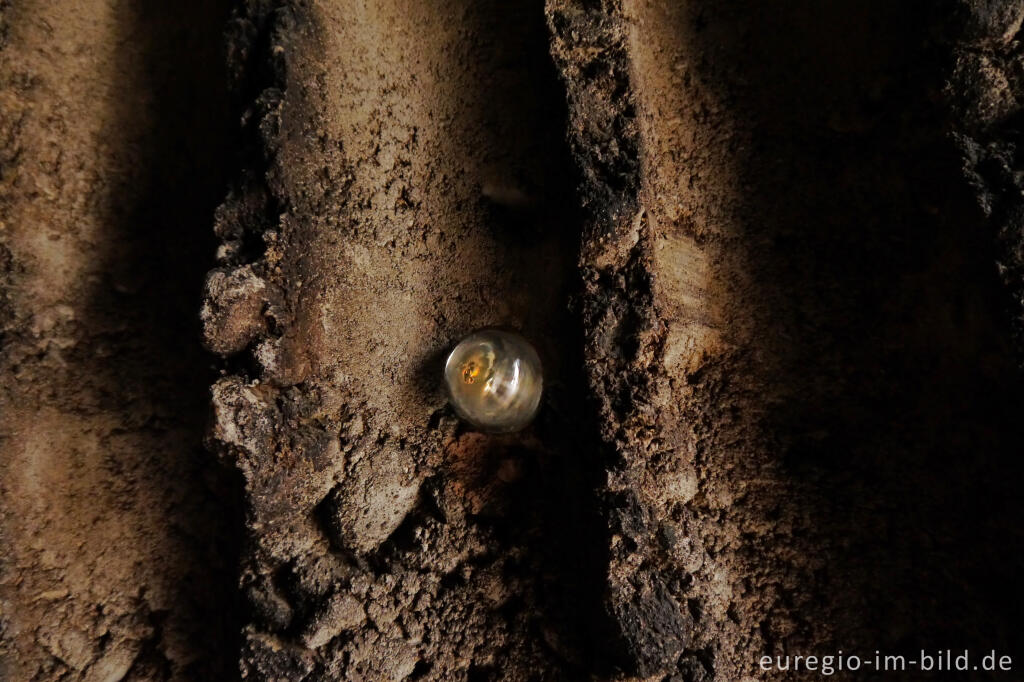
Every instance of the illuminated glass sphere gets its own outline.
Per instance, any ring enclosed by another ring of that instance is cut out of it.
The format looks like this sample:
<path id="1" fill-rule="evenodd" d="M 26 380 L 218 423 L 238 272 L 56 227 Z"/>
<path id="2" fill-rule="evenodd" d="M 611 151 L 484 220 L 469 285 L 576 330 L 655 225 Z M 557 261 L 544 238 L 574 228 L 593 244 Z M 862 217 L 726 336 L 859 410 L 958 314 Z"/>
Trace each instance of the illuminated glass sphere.
<path id="1" fill-rule="evenodd" d="M 542 370 L 539 356 L 531 344 L 519 334 L 499 329 L 488 328 L 476 331 L 461 341 L 448 356 L 444 372 L 444 380 L 451 404 L 459 416 L 483 432 L 505 433 L 520 430 L 529 424 L 538 410 L 542 393 Z"/>

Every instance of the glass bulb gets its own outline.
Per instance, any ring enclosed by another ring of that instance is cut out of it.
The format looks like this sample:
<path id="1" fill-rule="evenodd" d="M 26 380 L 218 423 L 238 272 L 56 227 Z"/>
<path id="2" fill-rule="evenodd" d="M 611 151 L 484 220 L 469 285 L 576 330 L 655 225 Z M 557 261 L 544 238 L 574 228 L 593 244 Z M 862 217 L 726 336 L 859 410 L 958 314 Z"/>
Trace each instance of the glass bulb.
<path id="1" fill-rule="evenodd" d="M 480 430 L 498 433 L 518 431 L 528 425 L 538 411 L 542 390 L 542 371 L 539 356 L 530 343 L 517 333 L 500 329 L 488 328 L 474 332 L 460 342 L 448 356 L 444 372 L 444 380 L 451 404 L 459 416 Z"/>

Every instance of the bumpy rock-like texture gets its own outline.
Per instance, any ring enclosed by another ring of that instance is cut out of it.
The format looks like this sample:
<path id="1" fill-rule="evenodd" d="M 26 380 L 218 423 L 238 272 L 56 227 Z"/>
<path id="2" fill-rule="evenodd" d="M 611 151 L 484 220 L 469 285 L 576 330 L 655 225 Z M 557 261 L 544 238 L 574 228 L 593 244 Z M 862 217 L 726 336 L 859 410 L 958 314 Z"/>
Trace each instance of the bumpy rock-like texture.
<path id="1" fill-rule="evenodd" d="M 1021 44 L 1020 33 L 1024 16 L 1024 2 L 969 2 L 965 0 L 957 6 L 963 29 L 955 34 L 955 69 L 945 92 L 957 119 L 955 134 L 963 151 L 965 169 L 969 177 L 979 205 L 998 237 L 998 263 L 1000 275 L 1011 295 L 1007 304 L 1012 319 L 1019 364 L 1024 365 L 1024 171 L 1021 151 L 1024 108 L 1024 52 Z"/>
<path id="2" fill-rule="evenodd" d="M 1010 614 L 1020 550 L 1020 509 L 1013 504 L 1020 393 L 994 255 L 995 234 L 964 175 L 964 107 L 1006 115 L 1012 92 L 992 73 L 981 90 L 968 92 L 954 80 L 988 77 L 983 63 L 964 63 L 956 8 L 879 2 L 753 6 L 749 3 L 547 2 L 545 35 L 537 5 L 502 11 L 481 3 L 409 10 L 387 3 L 367 9 L 326 0 L 270 8 L 254 3 L 236 33 L 237 72 L 249 93 L 253 151 L 234 198 L 221 208 L 222 270 L 210 277 L 208 345 L 228 355 L 233 372 L 215 387 L 215 446 L 246 475 L 249 542 L 242 579 L 255 615 L 247 630 L 242 669 L 255 677 L 386 679 L 739 679 L 757 675 L 761 655 L 916 649 L 944 641 L 1012 650 L 1018 643 Z M 519 325 L 540 344 L 557 386 L 534 430 L 498 439 L 464 431 L 444 406 L 437 381 L 443 351 L 467 330 L 485 324 Z M 558 151 L 561 123 L 543 63 L 550 49 L 567 99 L 567 144 L 579 182 L 574 196 Z M 265 283 L 244 289 L 284 292 L 280 311 L 264 322 L 273 302 L 231 294 L 218 281 L 248 281 L 251 272 Z M 1004 7 L 996 15 L 1010 41 L 1016 16 Z"/>
<path id="3" fill-rule="evenodd" d="M 578 242 L 570 165 L 563 149 L 565 105 L 549 55 L 542 4 L 466 2 L 448 3 L 251 3 L 232 27 L 233 72 L 245 111 L 250 147 L 231 199 L 219 210 L 220 266 L 209 278 L 204 316 L 207 345 L 225 356 L 229 373 L 214 386 L 211 444 L 245 479 L 247 541 L 241 583 L 253 615 L 245 630 L 242 672 L 252 678 L 321 679 L 561 679 L 586 674 L 588 605 L 597 602 L 600 554 L 593 558 L 577 530 L 588 511 L 586 466 L 596 472 L 581 411 L 583 388 L 575 329 L 567 308 Z M 548 388 L 539 419 L 526 431 L 512 436 L 485 436 L 468 431 L 447 407 L 440 379 L 445 351 L 470 331 L 490 324 L 518 328 L 535 343 L 544 360 Z"/>
<path id="4" fill-rule="evenodd" d="M 786 3 L 548 0 L 553 49 L 569 94 L 572 147 L 585 176 L 580 196 L 588 212 L 581 255 L 588 383 L 598 411 L 608 484 L 602 495 L 608 562 L 605 604 L 619 642 L 615 666 L 652 679 L 740 679 L 758 676 L 761 655 L 890 649 L 910 653 L 943 640 L 1016 651 L 1021 642 L 1008 603 L 1019 603 L 1021 512 L 1014 489 L 1020 473 L 1021 393 L 994 263 L 994 232 L 972 197 L 956 137 L 971 117 L 955 115 L 955 104 L 1004 122 L 1019 88 L 979 59 L 958 32 L 960 16 L 952 6 L 888 2 Z M 1017 49 L 1018 8 L 994 5 L 977 23 L 1008 62 Z M 1020 222 L 1001 228 L 1005 260 L 1019 257 L 1008 235 Z M 1000 185 L 990 191 L 998 201 L 1020 202 L 1016 189 Z"/>
<path id="5" fill-rule="evenodd" d="M 226 4 L 201 0 L 171 3 L 98 0 L 43 2 L 31 0 L 0 4 L 0 469 L 0 680 L 215 680 L 230 677 L 235 668 L 234 493 L 202 447 L 203 426 L 208 410 L 209 360 L 200 349 L 197 319 L 202 277 L 212 262 L 211 213 L 223 194 L 224 150 L 229 147 L 222 51 Z"/>
<path id="6" fill-rule="evenodd" d="M 1024 512 L 1019 500 L 1024 312 L 1024 207 L 1020 152 L 1024 2 L 979 0 L 795 0 L 522 0 L 316 0 L 0 2 L 0 678 L 14 680 L 477 680 L 754 681 L 762 655 L 907 654 L 944 647 L 1020 655 Z M 543 406 L 527 431 L 501 436 L 473 432 L 446 405 L 440 377 L 445 352 L 475 327 L 515 326 L 538 348 L 546 371 Z"/>

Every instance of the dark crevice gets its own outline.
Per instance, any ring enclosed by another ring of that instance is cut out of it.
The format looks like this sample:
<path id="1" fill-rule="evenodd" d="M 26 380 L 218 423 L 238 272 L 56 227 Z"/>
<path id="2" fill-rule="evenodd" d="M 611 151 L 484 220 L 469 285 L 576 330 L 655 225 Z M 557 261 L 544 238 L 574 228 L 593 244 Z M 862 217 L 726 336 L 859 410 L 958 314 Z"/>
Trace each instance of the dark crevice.
<path id="1" fill-rule="evenodd" d="M 604 525 L 597 495 L 603 472 L 597 428 L 587 407 L 587 385 L 583 351 L 584 334 L 580 317 L 570 312 L 570 302 L 582 289 L 578 265 L 584 221 L 576 190 L 582 179 L 568 145 L 569 118 L 566 93 L 550 54 L 550 37 L 543 0 L 510 7 L 497 2 L 487 5 L 478 22 L 481 33 L 507 37 L 495 47 L 524 70 L 526 86 L 492 97 L 495 120 L 510 126 L 525 126 L 515 137 L 527 134 L 534 138 L 526 155 L 531 169 L 521 186 L 540 199 L 534 206 L 494 206 L 491 215 L 510 251 L 535 248 L 540 256 L 554 246 L 559 268 L 552 273 L 539 264 L 531 289 L 537 311 L 536 321 L 528 320 L 523 332 L 537 343 L 545 368 L 545 395 L 542 410 L 528 432 L 541 446 L 524 445 L 522 460 L 526 465 L 520 483 L 512 488 L 504 523 L 493 520 L 507 543 L 529 547 L 540 578 L 534 610 L 559 636 L 558 656 L 565 667 L 562 674 L 572 678 L 604 673 L 609 669 L 604 645 L 607 619 L 601 605 L 605 586 Z M 509 25 L 517 26 L 518 38 L 510 38 Z"/>
<path id="2" fill-rule="evenodd" d="M 223 67 L 223 34 L 229 2 L 193 0 L 172 4 L 150 1 L 119 3 L 114 15 L 133 50 L 116 53 L 122 61 L 115 71 L 135 80 L 134 97 L 119 100 L 115 119 L 104 133 L 105 140 L 127 140 L 130 146 L 119 152 L 135 166 L 130 177 L 113 178 L 105 201 L 114 219 L 103 235 L 104 278 L 94 286 L 84 324 L 93 329 L 128 329 L 128 334 L 108 336 L 109 352 L 76 358 L 79 370 L 98 386 L 119 386 L 119 394 L 104 396 L 105 406 L 131 425 L 140 400 L 159 417 L 140 428 L 155 439 L 154 451 L 140 453 L 137 476 L 179 490 L 167 541 L 176 548 L 181 573 L 174 573 L 175 628 L 184 629 L 185 643 L 197 656 L 185 674 L 208 679 L 231 679 L 237 676 L 237 633 L 239 629 L 236 572 L 241 522 L 240 488 L 234 474 L 214 466 L 202 443 L 208 412 L 208 389 L 212 376 L 210 361 L 201 348 L 198 311 L 203 277 L 212 265 L 215 243 L 211 230 L 211 216 L 226 187 L 225 159 L 234 139 L 230 131 Z M 170 676 L 170 663 L 152 646 L 136 662 L 132 673 L 150 680 Z"/>
<path id="3" fill-rule="evenodd" d="M 856 608 L 840 609 L 835 636 L 848 645 L 901 644 L 911 650 L 944 641 L 979 647 L 1020 647 L 1014 604 L 1019 605 L 1022 507 L 1010 483 L 1021 478 L 1021 387 L 1001 310 L 992 234 L 961 175 L 962 159 L 949 134 L 954 128 L 939 96 L 954 66 L 950 44 L 935 40 L 953 25 L 947 4 L 860 2 L 800 3 L 761 10 L 744 3 L 710 4 L 701 16 L 705 30 L 679 25 L 678 41 L 695 41 L 705 56 L 699 77 L 715 86 L 751 138 L 738 170 L 747 194 L 739 211 L 742 228 L 735 247 L 743 250 L 756 296 L 759 361 L 745 369 L 777 395 L 762 426 L 778 440 L 780 468 L 802 494 L 783 503 L 802 506 L 815 520 L 802 551 L 827 557 L 830 571 L 808 577 L 791 608 L 798 620 L 814 619 L 808 605 L 862 596 Z"/>

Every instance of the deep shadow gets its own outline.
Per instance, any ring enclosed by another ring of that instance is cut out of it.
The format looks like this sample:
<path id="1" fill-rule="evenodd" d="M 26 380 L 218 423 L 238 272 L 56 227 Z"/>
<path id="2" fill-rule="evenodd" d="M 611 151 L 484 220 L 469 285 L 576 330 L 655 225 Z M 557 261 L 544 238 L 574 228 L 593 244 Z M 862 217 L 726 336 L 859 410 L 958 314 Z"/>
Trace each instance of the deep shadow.
<path id="1" fill-rule="evenodd" d="M 231 3 L 227 0 L 188 0 L 176 3 L 124 1 L 116 5 L 121 37 L 115 51 L 116 73 L 127 80 L 129 96 L 118 99 L 110 127 L 103 132 L 113 155 L 129 169 L 121 176 L 110 178 L 108 195 L 102 198 L 113 223 L 106 228 L 101 249 L 103 279 L 95 283 L 87 323 L 99 330 L 107 351 L 100 357 L 81 358 L 83 372 L 91 375 L 98 386 L 119 386 L 118 393 L 105 392 L 103 407 L 155 446 L 124 465 L 139 479 L 168 489 L 166 496 L 154 495 L 154 504 L 167 499 L 166 538 L 151 541 L 184 549 L 174 564 L 163 568 L 177 597 L 171 614 L 156 614 L 163 624 L 133 667 L 133 675 L 164 675 L 169 669 L 160 632 L 174 623 L 197 659 L 181 672 L 193 679 L 233 679 L 237 677 L 237 641 L 236 566 L 242 527 L 239 484 L 203 449 L 202 440 L 209 409 L 209 386 L 214 377 L 210 359 L 200 347 L 198 312 L 204 274 L 214 265 L 213 211 L 225 192 L 226 166 L 232 146 L 228 111 L 223 32 Z M 154 415 L 143 423 L 137 423 L 139 413 Z"/>
<path id="2" fill-rule="evenodd" d="M 946 648 L 1021 654 L 1020 608 L 1024 510 L 1018 488 L 1023 473 L 1021 379 L 1015 368 L 995 267 L 994 238 L 965 183 L 941 89 L 952 65 L 951 50 L 941 37 L 954 32 L 956 19 L 947 6 L 933 3 L 844 0 L 830 3 L 705 2 L 679 29 L 680 40 L 698 42 L 700 77 L 715 87 L 749 137 L 750 145 L 738 154 L 740 183 L 748 193 L 738 211 L 741 227 L 735 247 L 745 253 L 762 361 L 751 361 L 750 370 L 772 401 L 765 425 L 777 439 L 780 469 L 804 492 L 799 501 L 813 520 L 811 545 L 827 562 L 802 588 L 808 603 L 845 605 L 832 625 L 838 648 L 911 653 Z"/>
<path id="3" fill-rule="evenodd" d="M 474 3 L 466 18 L 469 35 L 476 37 L 485 53 L 479 61 L 491 67 L 478 72 L 473 100 L 482 103 L 477 115 L 491 140 L 481 191 L 493 236 L 502 246 L 501 260 L 509 271 L 508 290 L 514 295 L 522 333 L 536 345 L 544 367 L 544 401 L 535 423 L 521 435 L 495 441 L 492 457 L 518 445 L 524 468 L 521 482 L 509 487 L 502 515 L 479 517 L 478 522 L 490 525 L 505 545 L 528 550 L 517 562 L 518 579 L 535 583 L 528 593 L 536 602 L 520 605 L 540 631 L 533 633 L 563 665 L 563 679 L 583 679 L 608 666 L 609 656 L 604 646 L 611 628 L 603 608 L 606 569 L 605 522 L 599 511 L 597 493 L 604 473 L 598 431 L 588 407 L 583 328 L 570 303 L 583 289 L 578 264 L 584 219 L 576 189 L 582 182 L 568 147 L 568 114 L 566 93 L 551 56 L 543 0 L 513 3 L 494 1 Z M 485 676 L 489 671 L 477 668 L 471 676 Z"/>

